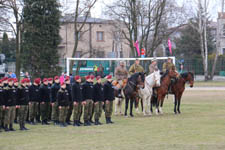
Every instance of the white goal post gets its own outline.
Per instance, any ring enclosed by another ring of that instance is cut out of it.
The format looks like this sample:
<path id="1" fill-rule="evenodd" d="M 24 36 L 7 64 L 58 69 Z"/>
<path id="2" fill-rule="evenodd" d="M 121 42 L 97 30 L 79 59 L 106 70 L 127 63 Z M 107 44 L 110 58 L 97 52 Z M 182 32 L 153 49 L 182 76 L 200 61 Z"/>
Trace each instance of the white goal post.
<path id="1" fill-rule="evenodd" d="M 154 57 L 138 58 L 66 58 L 66 72 L 69 77 L 70 71 L 70 61 L 82 61 L 80 60 L 87 61 L 100 61 L 98 60 L 105 61 L 128 61 L 133 60 L 133 61 L 137 59 L 142 60 L 151 60 L 155 59 L 160 60 L 165 60 L 169 58 L 171 58 L 173 60 L 173 64 L 175 64 L 175 57 L 173 56 L 169 57 Z"/>

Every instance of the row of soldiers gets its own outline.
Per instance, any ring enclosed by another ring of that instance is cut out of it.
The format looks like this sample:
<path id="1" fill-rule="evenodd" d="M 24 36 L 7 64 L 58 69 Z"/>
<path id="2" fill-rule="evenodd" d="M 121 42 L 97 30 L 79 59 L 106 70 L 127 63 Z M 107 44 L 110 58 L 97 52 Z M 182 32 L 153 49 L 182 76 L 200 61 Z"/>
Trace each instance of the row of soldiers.
<path id="1" fill-rule="evenodd" d="M 113 107 L 114 94 L 114 90 L 112 84 L 112 75 L 105 76 L 107 80 L 104 85 L 100 76 L 96 77 L 96 85 L 94 82 L 95 77 L 92 75 L 85 76 L 86 80 L 82 85 L 80 76 L 74 76 L 75 83 L 70 84 L 70 77 L 66 77 L 64 82 L 60 83 L 58 75 L 53 78 L 44 78 L 41 83 L 41 78 L 36 78 L 32 84 L 30 80 L 26 78 L 22 79 L 19 84 L 18 79 L 8 78 L 4 78 L 0 80 L 0 130 L 3 129 L 6 131 L 16 131 L 13 127 L 14 120 L 18 118 L 18 122 L 21 130 L 28 130 L 25 126 L 26 119 L 28 115 L 30 125 L 31 124 L 34 125 L 39 122 L 43 125 L 49 125 L 50 118 L 54 123 L 54 125 L 60 125 L 61 127 L 65 127 L 70 123 L 70 119 L 73 112 L 73 126 L 81 126 L 82 123 L 85 126 L 89 126 L 93 124 L 98 125 L 102 124 L 99 120 L 101 116 L 104 105 L 104 108 L 106 121 L 107 125 L 113 123 L 111 119 Z M 84 123 L 81 122 L 81 117 L 83 113 L 83 117 Z M 95 120 L 94 122 L 92 121 L 93 115 Z"/>

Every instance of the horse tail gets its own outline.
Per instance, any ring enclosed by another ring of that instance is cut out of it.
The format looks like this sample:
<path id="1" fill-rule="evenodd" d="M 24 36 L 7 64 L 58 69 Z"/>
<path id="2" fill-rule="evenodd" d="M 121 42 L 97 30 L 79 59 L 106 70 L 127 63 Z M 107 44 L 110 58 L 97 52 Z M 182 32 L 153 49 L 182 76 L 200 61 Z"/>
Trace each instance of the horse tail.
<path id="1" fill-rule="evenodd" d="M 154 106 L 156 106 L 157 102 L 157 97 L 153 96 L 151 98 L 151 104 Z"/>

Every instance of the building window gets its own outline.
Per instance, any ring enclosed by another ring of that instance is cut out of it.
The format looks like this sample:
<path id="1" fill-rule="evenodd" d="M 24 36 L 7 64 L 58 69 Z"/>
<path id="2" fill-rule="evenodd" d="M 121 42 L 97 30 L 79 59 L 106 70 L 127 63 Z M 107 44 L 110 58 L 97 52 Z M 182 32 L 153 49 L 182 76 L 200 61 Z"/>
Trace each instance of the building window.
<path id="1" fill-rule="evenodd" d="M 104 41 L 104 32 L 100 31 L 97 31 L 97 41 Z"/>
<path id="2" fill-rule="evenodd" d="M 225 54 L 225 48 L 222 48 L 222 54 Z"/>

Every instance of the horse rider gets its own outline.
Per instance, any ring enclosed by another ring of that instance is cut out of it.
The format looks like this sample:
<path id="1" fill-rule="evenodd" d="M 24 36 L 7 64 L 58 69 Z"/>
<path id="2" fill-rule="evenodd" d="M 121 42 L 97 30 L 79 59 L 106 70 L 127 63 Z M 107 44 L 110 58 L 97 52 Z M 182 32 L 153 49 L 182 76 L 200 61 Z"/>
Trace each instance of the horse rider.
<path id="1" fill-rule="evenodd" d="M 129 74 L 131 75 L 137 72 L 144 72 L 144 68 L 140 65 L 140 60 L 138 59 L 136 59 L 134 64 L 131 66 L 129 70 Z"/>
<path id="2" fill-rule="evenodd" d="M 168 57 L 167 62 L 166 61 L 163 65 L 163 73 L 166 73 L 167 70 L 172 70 L 176 72 L 176 68 L 174 64 L 173 63 L 171 58 L 169 58 Z M 171 89 L 172 83 L 173 85 L 176 81 L 176 79 L 171 79 L 171 82 L 168 89 L 168 92 L 171 93 Z"/>
<path id="3" fill-rule="evenodd" d="M 158 60 L 154 58 L 151 62 L 151 64 L 149 66 L 149 74 L 151 74 L 155 71 L 158 71 L 157 61 Z"/>
<path id="4" fill-rule="evenodd" d="M 115 72 L 116 82 L 115 80 L 116 84 L 115 82 L 114 85 L 115 86 L 118 88 L 119 92 L 118 97 L 121 97 L 122 99 L 121 91 L 125 86 L 128 78 L 128 74 L 127 70 L 125 66 L 125 62 L 124 61 L 120 61 L 119 66 L 116 67 Z"/>
<path id="5" fill-rule="evenodd" d="M 157 61 L 158 60 L 154 58 L 151 62 L 151 64 L 149 66 L 149 74 L 151 74 L 155 71 L 158 71 Z M 154 87 L 152 88 L 153 94 L 152 92 L 153 96 L 156 96 L 156 89 L 155 91 L 156 87 L 152 86 Z"/>

